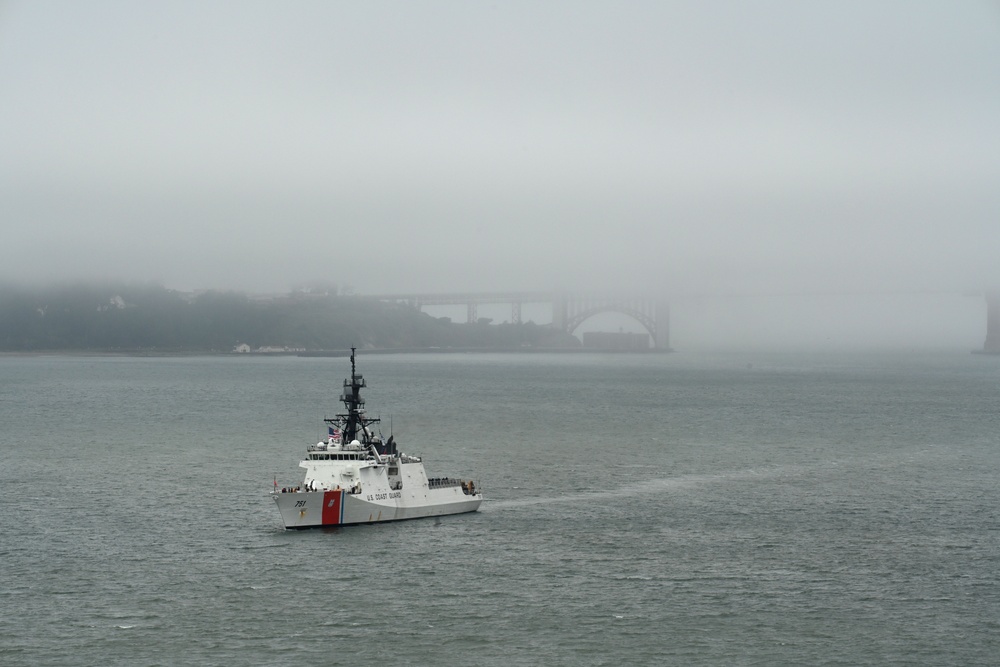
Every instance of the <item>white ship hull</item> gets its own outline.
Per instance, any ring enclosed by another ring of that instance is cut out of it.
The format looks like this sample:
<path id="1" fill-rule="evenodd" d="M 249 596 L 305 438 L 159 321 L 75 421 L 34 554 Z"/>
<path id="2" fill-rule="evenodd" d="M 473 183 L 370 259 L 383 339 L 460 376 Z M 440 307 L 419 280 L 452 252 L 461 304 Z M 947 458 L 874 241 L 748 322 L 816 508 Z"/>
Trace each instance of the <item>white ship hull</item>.
<path id="1" fill-rule="evenodd" d="M 353 494 L 343 489 L 336 490 L 272 493 L 286 528 L 295 529 L 316 527 L 364 524 L 456 514 L 477 511 L 482 501 L 482 494 L 466 495 L 460 486 L 440 489 L 424 489 L 423 493 L 406 494 L 397 490 L 398 497 L 380 499 L 390 493 L 369 494 L 365 493 Z"/>

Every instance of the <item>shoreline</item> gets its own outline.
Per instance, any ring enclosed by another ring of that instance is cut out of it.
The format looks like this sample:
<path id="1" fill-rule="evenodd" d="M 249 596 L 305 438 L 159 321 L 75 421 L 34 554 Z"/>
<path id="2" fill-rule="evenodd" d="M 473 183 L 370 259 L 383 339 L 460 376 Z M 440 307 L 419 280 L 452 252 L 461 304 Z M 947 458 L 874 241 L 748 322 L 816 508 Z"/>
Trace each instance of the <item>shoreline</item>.
<path id="1" fill-rule="evenodd" d="M 76 356 L 83 357 L 185 357 L 208 356 L 263 357 L 293 356 L 306 358 L 315 357 L 350 357 L 350 350 L 277 351 L 269 352 L 248 352 L 189 350 L 166 351 L 161 350 L 63 350 L 0 351 L 0 357 Z M 544 353 L 567 354 L 620 353 L 629 354 L 666 354 L 674 352 L 673 348 L 664 350 L 651 348 L 647 350 L 581 347 L 571 348 L 513 348 L 455 347 L 377 348 L 357 349 L 357 354 L 383 355 L 388 354 L 487 354 L 492 353 L 515 354 L 533 354 Z"/>

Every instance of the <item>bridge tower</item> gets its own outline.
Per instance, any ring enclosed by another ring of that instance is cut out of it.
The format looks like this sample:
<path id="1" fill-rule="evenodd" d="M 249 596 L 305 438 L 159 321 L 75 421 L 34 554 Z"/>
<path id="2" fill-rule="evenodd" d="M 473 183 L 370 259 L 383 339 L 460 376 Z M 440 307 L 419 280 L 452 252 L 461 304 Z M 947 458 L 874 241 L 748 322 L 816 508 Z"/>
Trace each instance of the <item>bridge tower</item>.
<path id="1" fill-rule="evenodd" d="M 670 351 L 670 310 L 669 303 L 660 299 L 655 305 L 654 312 L 655 330 L 654 347 L 659 350 Z"/>
<path id="2" fill-rule="evenodd" d="M 552 297 L 552 327 L 561 331 L 566 331 L 568 322 L 568 303 L 569 299 L 567 293 L 560 293 Z"/>
<path id="3" fill-rule="evenodd" d="M 991 292 L 986 294 L 987 310 L 987 333 L 983 351 L 987 353 L 1000 353 L 1000 292 Z"/>

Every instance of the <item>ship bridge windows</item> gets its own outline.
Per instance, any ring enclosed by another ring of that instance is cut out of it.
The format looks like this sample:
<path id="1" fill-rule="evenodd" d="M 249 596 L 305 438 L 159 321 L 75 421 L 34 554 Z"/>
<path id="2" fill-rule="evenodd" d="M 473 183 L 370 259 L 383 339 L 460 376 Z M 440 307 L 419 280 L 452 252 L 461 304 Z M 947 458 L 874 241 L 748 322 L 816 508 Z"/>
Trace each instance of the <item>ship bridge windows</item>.
<path id="1" fill-rule="evenodd" d="M 309 453 L 308 458 L 311 460 L 324 460 L 347 461 L 356 461 L 361 459 L 361 455 L 358 453 L 339 453 L 335 454 L 323 453 Z"/>

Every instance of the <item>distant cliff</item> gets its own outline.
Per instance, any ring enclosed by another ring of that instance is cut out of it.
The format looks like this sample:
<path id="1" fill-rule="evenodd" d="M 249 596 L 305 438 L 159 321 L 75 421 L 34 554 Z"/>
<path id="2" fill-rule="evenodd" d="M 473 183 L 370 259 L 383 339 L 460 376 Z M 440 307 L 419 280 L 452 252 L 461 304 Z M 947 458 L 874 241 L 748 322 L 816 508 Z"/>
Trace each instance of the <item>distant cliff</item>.
<path id="1" fill-rule="evenodd" d="M 482 347 L 500 349 L 576 345 L 576 339 L 536 324 L 456 324 L 430 316 L 408 306 L 381 302 L 353 296 L 301 293 L 257 299 L 238 292 L 209 291 L 196 294 L 181 293 L 158 285 L 117 283 L 38 287 L 0 286 L 0 351 L 13 352 L 53 351 L 135 352 L 229 352 L 236 349 L 285 348 L 313 351 L 346 349 L 350 347 L 377 348 Z"/>

